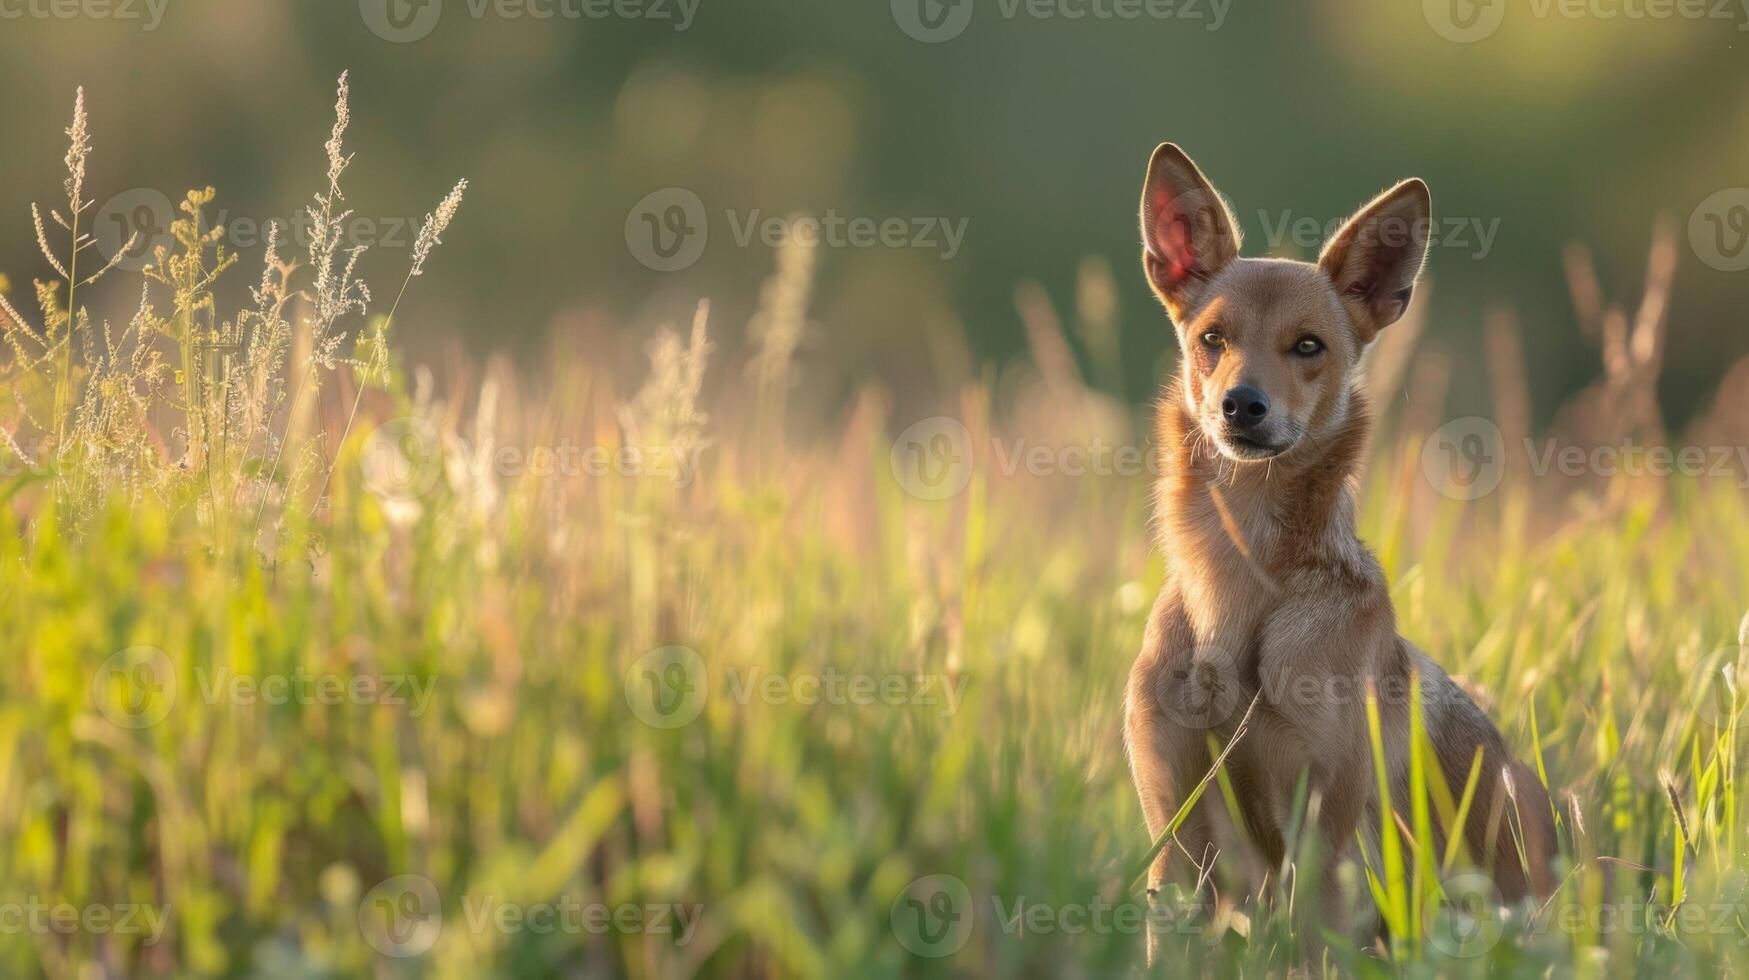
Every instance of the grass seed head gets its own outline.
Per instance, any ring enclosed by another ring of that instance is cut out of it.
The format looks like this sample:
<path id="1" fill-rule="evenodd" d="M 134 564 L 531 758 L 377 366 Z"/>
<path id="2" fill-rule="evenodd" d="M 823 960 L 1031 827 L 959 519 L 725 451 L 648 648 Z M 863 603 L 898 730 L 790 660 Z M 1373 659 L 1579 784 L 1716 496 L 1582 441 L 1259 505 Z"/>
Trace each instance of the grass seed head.
<path id="1" fill-rule="evenodd" d="M 1695 840 L 1691 830 L 1676 781 L 1672 773 L 1665 768 L 1659 771 L 1659 780 L 1664 790 L 1684 840 L 1691 842 Z"/>
<path id="2" fill-rule="evenodd" d="M 468 182 L 462 178 L 440 203 L 436 211 L 427 215 L 415 242 L 410 276 L 418 276 L 422 274 L 423 265 L 434 247 L 441 243 L 441 236 L 457 213 Z"/>
<path id="3" fill-rule="evenodd" d="M 343 145 L 344 135 L 349 123 L 349 72 L 342 72 L 338 81 L 334 123 L 329 141 L 324 145 L 330 167 L 327 174 L 330 184 L 329 196 L 332 200 L 344 199 L 339 189 L 339 180 L 351 157 L 344 154 Z"/>
<path id="4" fill-rule="evenodd" d="M 74 213 L 70 217 L 75 218 L 83 202 L 82 192 L 86 171 L 86 164 L 91 148 L 83 88 L 76 89 L 73 123 L 66 131 L 70 141 L 65 161 L 68 176 L 64 184 L 67 196 Z"/>

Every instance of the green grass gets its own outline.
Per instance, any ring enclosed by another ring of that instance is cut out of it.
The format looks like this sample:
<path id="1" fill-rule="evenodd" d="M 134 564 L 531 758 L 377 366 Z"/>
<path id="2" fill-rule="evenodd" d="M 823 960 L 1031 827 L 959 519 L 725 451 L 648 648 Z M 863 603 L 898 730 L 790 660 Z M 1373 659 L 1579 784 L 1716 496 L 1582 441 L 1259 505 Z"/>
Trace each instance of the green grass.
<path id="1" fill-rule="evenodd" d="M 153 413 L 176 407 L 236 439 L 187 475 L 172 426 L 164 449 L 62 444 L 0 485 L 0 618 L 11 659 L 0 675 L 0 968 L 6 975 L 669 976 L 1110 975 L 1141 967 L 1145 901 L 1134 880 L 1151 850 L 1122 756 L 1121 693 L 1163 565 L 1148 536 L 1144 477 L 1004 475 L 990 440 L 1019 434 L 1047 446 L 1145 430 L 1141 419 L 1060 412 L 1062 390 L 993 399 L 974 381 L 956 409 L 974 438 L 968 486 L 944 501 L 920 500 L 897 480 L 880 396 L 808 439 L 784 405 L 788 356 L 775 358 L 752 399 L 736 374 L 702 413 L 703 327 L 657 343 L 645 391 L 622 404 L 623 384 L 576 358 L 552 358 L 547 372 L 424 397 L 393 383 L 323 429 L 293 394 L 244 427 L 189 369 L 171 388 L 133 377 Z M 1739 627 L 1749 596 L 1749 505 L 1723 480 L 1622 481 L 1599 491 L 1518 481 L 1473 504 L 1443 499 L 1421 478 L 1414 426 L 1394 423 L 1369 468 L 1361 531 L 1385 564 L 1403 633 L 1492 696 L 1491 714 L 1551 788 L 1562 838 L 1561 891 L 1546 909 L 1492 909 L 1455 848 L 1434 854 L 1432 824 L 1468 810 L 1472 791 L 1431 782 L 1423 733 L 1412 744 L 1414 798 L 1393 801 L 1404 825 L 1344 887 L 1389 909 L 1394 944 L 1373 953 L 1303 933 L 1319 857 L 1296 829 L 1275 900 L 1172 921 L 1167 968 L 1256 975 L 1309 965 L 1363 975 L 1629 975 L 1736 969 L 1749 962 L 1737 789 Z M 694 482 L 648 473 L 511 474 L 493 466 L 491 447 L 706 447 Z M 286 327 L 285 375 L 320 365 L 335 384 L 378 377 L 385 353 L 324 365 L 272 309 L 255 328 Z M 196 290 L 178 302 L 182 337 L 219 324 Z M 808 262 L 790 261 L 785 302 L 800 316 Z M 106 376 L 84 365 L 58 403 L 66 407 Z M 263 429 L 307 436 L 281 457 Z M 1218 775 L 1207 785 L 1230 806 L 1234 787 Z M 1315 802 L 1302 785 L 1295 827 Z"/>
<path id="2" fill-rule="evenodd" d="M 834 456 L 851 462 L 826 483 L 747 482 L 719 473 L 686 493 L 628 482 L 593 486 L 574 508 L 545 508 L 537 478 L 514 484 L 490 514 L 444 483 L 412 523 L 394 524 L 344 465 L 322 558 L 273 566 L 181 545 L 193 531 L 159 507 L 115 510 L 73 543 L 49 521 L 0 517 L 0 611 L 17 643 L 0 691 L 0 878 L 6 894 L 85 905 L 168 904 L 165 937 L 0 934 L 0 959 L 13 974 L 95 961 L 151 972 L 246 972 L 288 962 L 335 973 L 532 974 L 591 966 L 636 974 L 1106 973 L 1136 963 L 1142 939 L 1111 911 L 1104 932 L 1076 917 L 1139 902 L 1130 875 L 1149 846 L 1127 779 L 1119 734 L 1119 694 L 1160 564 L 1148 554 L 1138 483 L 1082 488 L 1105 506 L 1042 511 L 1040 495 L 979 480 L 953 502 L 920 503 L 897 490 L 879 437 Z M 1528 755 L 1533 705 L 1568 853 L 1564 888 L 1538 927 L 1516 910 L 1484 955 L 1449 960 L 1411 924 L 1390 961 L 1445 972 L 1648 969 L 1723 962 L 1743 952 L 1735 725 L 1719 728 L 1701 685 L 1735 658 L 1749 520 L 1739 497 L 1676 485 L 1661 504 L 1567 526 L 1540 543 L 1488 534 L 1486 515 L 1441 514 L 1463 528 L 1440 545 L 1406 544 L 1391 572 L 1404 631 L 1495 694 L 1495 717 Z M 567 897 L 582 903 L 702 905 L 692 936 L 508 931 L 469 925 L 481 902 L 543 903 Z M 356 913 L 363 891 L 399 873 L 429 878 L 444 908 L 437 946 L 400 967 L 379 968 Z M 432 683 L 430 704 L 249 704 L 207 694 L 217 673 L 409 677 Z M 951 957 L 916 957 L 894 934 L 894 905 L 913 878 L 957 877 L 971 898 L 974 928 Z M 639 721 L 640 656 L 669 644 L 697 650 L 708 675 L 697 720 L 669 731 Z M 912 703 L 795 703 L 762 694 L 760 673 L 792 678 L 936 676 L 964 686 L 956 707 L 938 682 Z M 1194 923 L 1182 954 L 1236 968 L 1285 968 L 1286 924 L 1255 908 L 1248 940 Z M 176 678 L 162 721 L 135 730 L 106 719 L 98 700 L 133 697 L 108 715 L 155 718 L 163 691 L 93 687 L 113 653 L 141 645 L 163 650 Z M 1402 918 L 1413 867 L 1416 909 L 1441 904 L 1420 841 L 1407 861 L 1386 848 L 1382 888 Z M 830 517 L 843 486 L 868 493 L 866 548 L 837 540 Z M 1684 838 L 1658 777 L 1668 770 L 1693 836 Z M 1020 902 L 1051 913 L 1022 929 L 1003 923 Z M 1334 950 L 1335 961 L 1359 972 L 1388 973 L 1387 965 Z M 1572 912 L 1602 906 L 1643 920 L 1612 925 Z"/>

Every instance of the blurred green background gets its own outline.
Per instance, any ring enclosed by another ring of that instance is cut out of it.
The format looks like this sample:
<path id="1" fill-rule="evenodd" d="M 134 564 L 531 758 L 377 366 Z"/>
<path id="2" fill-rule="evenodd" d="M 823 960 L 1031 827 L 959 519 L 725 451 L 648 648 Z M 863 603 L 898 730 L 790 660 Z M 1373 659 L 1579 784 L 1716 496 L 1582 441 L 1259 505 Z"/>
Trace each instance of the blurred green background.
<path id="1" fill-rule="evenodd" d="M 1671 419 L 1685 419 L 1748 347 L 1749 274 L 1705 262 L 1690 238 L 1715 223 L 1740 251 L 1749 208 L 1720 192 L 1749 183 L 1749 12 L 1705 3 L 1702 17 L 1600 16 L 1613 2 L 1572 17 L 1546 5 L 1404 0 L 1181 0 L 1170 16 L 1100 17 L 1120 0 L 1069 0 L 1043 8 L 997 0 L 861 2 L 620 0 L 635 18 L 577 0 L 422 0 L 0 0 L 0 81 L 9 93 L 0 261 L 16 298 L 45 270 L 30 241 L 28 202 L 57 200 L 73 88 L 86 85 L 97 149 L 88 186 L 101 207 L 117 192 L 213 184 L 230 219 L 288 218 L 319 188 L 335 75 L 352 70 L 349 205 L 379 226 L 362 268 L 380 284 L 400 280 L 411 233 L 395 223 L 424 215 L 460 175 L 473 182 L 460 221 L 402 308 L 400 345 L 413 349 L 459 333 L 472 348 L 536 358 L 553 335 L 576 358 L 630 358 L 657 323 L 682 320 L 701 295 L 713 299 L 717 341 L 734 350 L 774 259 L 766 243 L 737 244 L 733 223 L 790 213 L 965 220 L 965 242 L 950 260 L 937 248 L 825 248 L 802 360 L 813 385 L 829 393 L 875 377 L 906 396 L 968 337 L 972 362 L 1007 359 L 1025 348 L 1012 291 L 1032 279 L 1066 308 L 1083 258 L 1109 260 L 1122 287 L 1126 398 L 1148 398 L 1171 336 L 1137 272 L 1134 208 L 1147 152 L 1164 138 L 1182 143 L 1236 204 L 1253 253 L 1311 257 L 1316 243 L 1267 233 L 1285 218 L 1331 223 L 1397 178 L 1419 174 L 1434 187 L 1436 215 L 1464 223 L 1465 234 L 1433 249 L 1434 306 L 1428 341 L 1454 355 L 1459 401 L 1486 395 L 1478 341 L 1485 310 L 1507 304 L 1522 316 L 1538 421 L 1600 370 L 1568 304 L 1560 249 L 1576 240 L 1595 250 L 1606 298 L 1637 303 L 1651 225 L 1661 212 L 1676 220 L 1684 247 L 1660 396 Z M 675 186 L 699 195 L 710 225 L 704 253 L 680 271 L 651 270 L 628 247 L 627 217 L 648 194 Z M 956 35 L 935 44 L 914 39 L 918 3 Z M 1452 40 L 1473 17 L 1499 25 L 1475 42 Z"/>

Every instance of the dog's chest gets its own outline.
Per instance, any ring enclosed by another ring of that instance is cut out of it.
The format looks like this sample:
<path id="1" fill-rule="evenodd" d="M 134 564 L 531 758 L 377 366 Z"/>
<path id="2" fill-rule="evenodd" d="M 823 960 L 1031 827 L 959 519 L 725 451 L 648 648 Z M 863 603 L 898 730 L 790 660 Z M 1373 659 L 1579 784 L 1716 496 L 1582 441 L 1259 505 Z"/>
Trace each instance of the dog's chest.
<path id="1" fill-rule="evenodd" d="M 1260 502 L 1236 496 L 1231 502 L 1215 498 L 1198 499 L 1174 513 L 1166 525 L 1162 543 L 1198 643 L 1217 646 L 1233 655 L 1248 655 L 1256 645 L 1256 637 L 1270 610 L 1279 604 L 1281 585 L 1272 569 L 1279 544 L 1279 530 Z"/>

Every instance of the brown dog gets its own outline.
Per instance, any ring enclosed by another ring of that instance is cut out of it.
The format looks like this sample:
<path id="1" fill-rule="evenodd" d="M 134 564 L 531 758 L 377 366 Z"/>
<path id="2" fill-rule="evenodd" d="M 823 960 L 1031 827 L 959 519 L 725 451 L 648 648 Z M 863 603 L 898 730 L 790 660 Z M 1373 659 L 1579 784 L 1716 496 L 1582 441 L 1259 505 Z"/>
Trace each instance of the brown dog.
<path id="1" fill-rule="evenodd" d="M 1364 347 L 1404 313 L 1427 252 L 1430 194 L 1422 181 L 1408 180 L 1379 196 L 1341 229 L 1316 263 L 1239 258 L 1240 234 L 1228 209 L 1198 168 L 1179 148 L 1165 143 L 1150 159 L 1141 210 L 1145 272 L 1177 328 L 1182 372 L 1160 401 L 1157 425 L 1163 475 L 1157 486 L 1157 536 L 1170 568 L 1128 683 L 1125 725 L 1131 769 L 1150 832 L 1156 839 L 1212 765 L 1209 735 L 1225 745 L 1248 704 L 1258 699 L 1249 729 L 1226 761 L 1252 854 L 1279 873 L 1298 780 L 1306 772 L 1328 870 L 1351 853 L 1357 832 L 1376 847 L 1384 823 L 1368 731 L 1367 691 L 1377 692 L 1393 806 L 1407 815 L 1410 677 L 1419 674 L 1423 720 L 1452 800 L 1460 800 L 1479 749 L 1482 769 L 1462 835 L 1469 857 L 1488 872 L 1507 901 L 1550 889 L 1548 861 L 1557 847 L 1549 800 L 1535 773 L 1516 761 L 1489 719 L 1431 659 L 1398 635 L 1384 574 L 1355 533 L 1355 475 L 1367 442 L 1369 415 L 1356 379 Z M 1212 791 L 1203 797 L 1148 872 L 1151 894 L 1177 869 L 1179 881 L 1200 883 L 1213 859 L 1227 809 Z M 1324 924 L 1345 929 L 1336 875 L 1325 871 L 1322 896 L 1301 896 L 1297 906 L 1323 909 Z"/>

